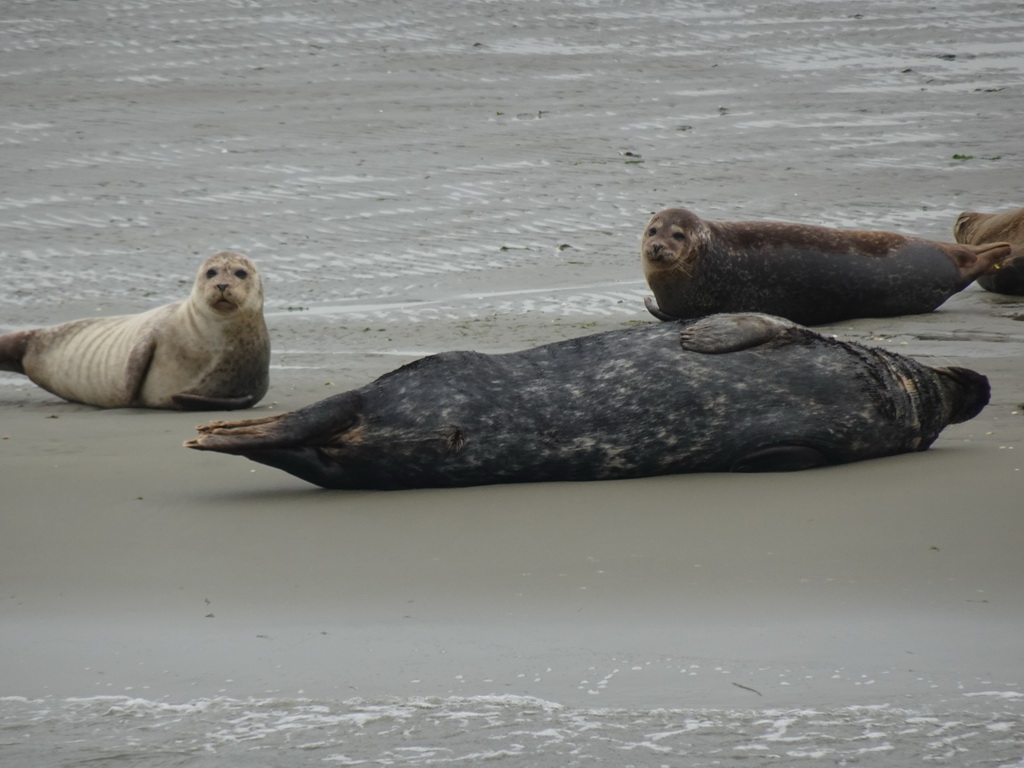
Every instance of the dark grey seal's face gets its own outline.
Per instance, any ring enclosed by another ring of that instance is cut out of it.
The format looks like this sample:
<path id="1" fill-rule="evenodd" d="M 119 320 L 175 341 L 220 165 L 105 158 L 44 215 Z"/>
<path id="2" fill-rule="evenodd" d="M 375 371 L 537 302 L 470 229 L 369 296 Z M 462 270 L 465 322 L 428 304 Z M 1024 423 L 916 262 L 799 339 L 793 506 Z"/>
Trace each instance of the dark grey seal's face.
<path id="1" fill-rule="evenodd" d="M 686 275 L 691 275 L 699 253 L 703 223 L 696 215 L 685 209 L 676 208 L 664 210 L 654 215 L 647 224 L 641 244 L 641 254 L 645 275 L 666 271 L 680 272 Z"/>
<path id="2" fill-rule="evenodd" d="M 263 305 L 263 290 L 259 272 L 251 260 L 239 253 L 228 251 L 222 251 L 208 258 L 200 268 L 196 278 L 193 295 L 219 315 L 232 315 L 242 310 L 261 312 Z"/>

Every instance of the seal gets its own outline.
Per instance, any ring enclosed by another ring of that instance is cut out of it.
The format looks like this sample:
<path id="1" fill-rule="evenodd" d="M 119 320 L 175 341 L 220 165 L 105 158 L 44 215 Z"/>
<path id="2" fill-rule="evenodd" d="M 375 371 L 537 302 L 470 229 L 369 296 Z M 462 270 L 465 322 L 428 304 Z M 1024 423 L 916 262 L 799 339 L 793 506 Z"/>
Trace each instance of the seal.
<path id="1" fill-rule="evenodd" d="M 657 212 L 648 223 L 643 236 L 641 254 L 645 277 L 657 301 L 645 300 L 648 310 L 659 319 L 693 318 L 719 312 L 762 312 L 785 317 L 806 326 L 862 317 L 883 317 L 930 312 L 1009 256 L 1010 246 L 1002 242 L 977 246 L 938 242 L 881 231 L 848 230 L 781 222 L 711 221 L 681 207 Z"/>
<path id="2" fill-rule="evenodd" d="M 931 368 L 890 352 L 828 338 L 781 318 L 750 313 L 715 315 L 695 321 L 640 325 L 505 354 L 447 352 L 417 360 L 364 386 L 287 413 L 236 422 L 215 421 L 197 428 L 199 433 L 185 447 L 244 456 L 329 489 L 389 489 L 462 486 L 514 482 L 602 480 L 693 472 L 796 470 L 927 449 L 946 425 L 972 418 L 989 402 L 987 378 L 965 368 Z"/>
<path id="3" fill-rule="evenodd" d="M 36 384 L 65 399 L 106 408 L 137 407 L 190 410 L 237 409 L 253 406 L 268 390 L 270 342 L 263 316 L 263 290 L 261 277 L 253 262 L 238 252 L 222 251 L 207 258 L 199 269 L 189 298 L 139 314 L 78 320 L 56 326 L 14 332 L 0 336 L 0 369 L 25 374 Z"/>
<path id="4" fill-rule="evenodd" d="M 1010 259 L 992 271 L 985 274 L 978 278 L 977 283 L 988 291 L 1010 295 L 1024 295 L 1024 258 L 1018 258 L 1024 255 L 1024 208 L 1017 209 L 995 214 L 964 212 L 960 214 L 954 226 L 954 237 L 957 242 L 976 245 L 1000 241 L 1007 241 L 1012 245 L 1012 251 Z"/>

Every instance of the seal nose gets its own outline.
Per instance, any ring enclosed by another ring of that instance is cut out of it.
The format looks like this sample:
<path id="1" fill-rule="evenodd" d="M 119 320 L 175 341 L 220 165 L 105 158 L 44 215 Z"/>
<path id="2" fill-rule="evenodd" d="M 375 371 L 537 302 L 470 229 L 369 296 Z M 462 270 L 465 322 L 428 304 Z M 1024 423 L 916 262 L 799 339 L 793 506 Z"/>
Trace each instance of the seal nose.
<path id="1" fill-rule="evenodd" d="M 223 283 L 219 284 L 216 284 L 216 288 L 222 293 L 223 293 L 229 288 L 228 284 L 224 284 Z"/>
<path id="2" fill-rule="evenodd" d="M 665 247 L 660 243 L 653 243 L 648 246 L 647 251 L 647 255 L 651 258 L 660 258 Z"/>

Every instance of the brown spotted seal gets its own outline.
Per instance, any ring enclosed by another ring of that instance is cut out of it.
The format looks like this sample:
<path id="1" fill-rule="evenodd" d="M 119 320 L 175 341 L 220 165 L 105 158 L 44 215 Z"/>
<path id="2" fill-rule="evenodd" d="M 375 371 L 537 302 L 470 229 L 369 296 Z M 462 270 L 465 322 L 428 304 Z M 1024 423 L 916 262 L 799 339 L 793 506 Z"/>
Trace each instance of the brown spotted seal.
<path id="1" fill-rule="evenodd" d="M 363 489 L 462 486 L 494 483 L 601 480 L 692 472 L 794 470 L 927 449 L 947 424 L 971 419 L 989 402 L 987 378 L 963 368 L 932 368 L 890 352 L 835 340 L 780 318 L 750 313 L 715 315 L 695 321 L 650 323 L 504 354 L 448 352 L 417 360 L 366 385 L 292 412 L 236 422 L 215 421 L 202 427 L 187 447 L 244 456 L 326 488 Z"/>
<path id="2" fill-rule="evenodd" d="M 225 250 L 209 257 L 200 267 L 189 298 L 139 314 L 79 320 L 51 327 L 19 331 L 0 336 L 0 370 L 23 373 L 39 386 L 67 400 L 109 408 L 132 407 L 197 410 L 248 408 L 258 402 L 267 392 L 270 346 L 263 314 L 263 289 L 260 275 L 253 262 L 240 253 Z"/>
<path id="3" fill-rule="evenodd" d="M 1004 243 L 975 246 L 936 242 L 889 232 L 848 230 L 785 222 L 709 221 L 682 207 L 657 212 L 648 223 L 643 236 L 641 255 L 645 275 L 658 304 L 646 300 L 650 312 L 660 319 L 691 318 L 718 312 L 756 311 L 782 316 L 806 326 L 862 317 L 882 317 L 929 312 L 1010 256 L 1010 246 Z"/>
<path id="4" fill-rule="evenodd" d="M 1024 258 L 1018 258 L 1024 255 L 1024 207 L 1000 213 L 992 214 L 972 212 L 964 212 L 960 214 L 954 226 L 954 236 L 957 242 L 977 245 L 1000 241 L 1008 241 L 1012 247 L 1011 260 L 978 278 L 977 283 L 989 291 L 1011 295 L 1024 295 Z"/>

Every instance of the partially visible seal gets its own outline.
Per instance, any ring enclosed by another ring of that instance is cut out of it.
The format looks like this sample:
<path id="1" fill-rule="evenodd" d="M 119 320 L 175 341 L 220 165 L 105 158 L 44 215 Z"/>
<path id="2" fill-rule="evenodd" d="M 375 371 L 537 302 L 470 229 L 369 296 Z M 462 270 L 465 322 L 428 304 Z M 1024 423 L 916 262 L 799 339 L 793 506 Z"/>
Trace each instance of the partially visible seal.
<path id="1" fill-rule="evenodd" d="M 605 480 L 690 472 L 795 470 L 927 449 L 946 425 L 972 418 L 989 402 L 987 378 L 963 368 L 931 368 L 887 351 L 834 340 L 780 318 L 756 314 L 717 315 L 690 322 L 651 324 L 598 334 L 507 354 L 448 352 L 424 358 L 385 375 L 370 384 L 285 414 L 234 422 L 217 421 L 198 428 L 199 434 L 186 447 L 244 456 L 328 489 L 390 489 L 520 482 Z"/>
<path id="2" fill-rule="evenodd" d="M 1009 257 L 1010 247 L 1004 243 L 975 246 L 936 242 L 889 232 L 848 230 L 783 222 L 714 221 L 702 219 L 688 209 L 672 208 L 653 215 L 644 232 L 641 255 L 645 275 L 658 303 L 644 302 L 658 319 L 692 318 L 718 312 L 756 311 L 782 316 L 807 326 L 861 317 L 882 317 L 929 312 Z"/>
<path id="3" fill-rule="evenodd" d="M 1010 295 L 1024 295 L 1024 258 L 1018 258 L 1024 255 L 1024 207 L 996 214 L 965 212 L 960 214 L 954 226 L 953 232 L 956 242 L 975 245 L 1007 240 L 1012 246 L 1011 260 L 1002 264 L 992 271 L 981 276 L 977 281 L 985 290 Z"/>
<path id="4" fill-rule="evenodd" d="M 0 335 L 0 370 L 22 373 L 43 388 L 67 400 L 109 408 L 136 407 L 195 410 L 250 408 L 267 393 L 270 349 L 269 338 L 263 316 L 263 288 L 259 272 L 251 260 L 238 253 L 224 250 L 208 258 L 200 267 L 189 298 L 139 314 L 79 320 L 55 326 Z"/>

